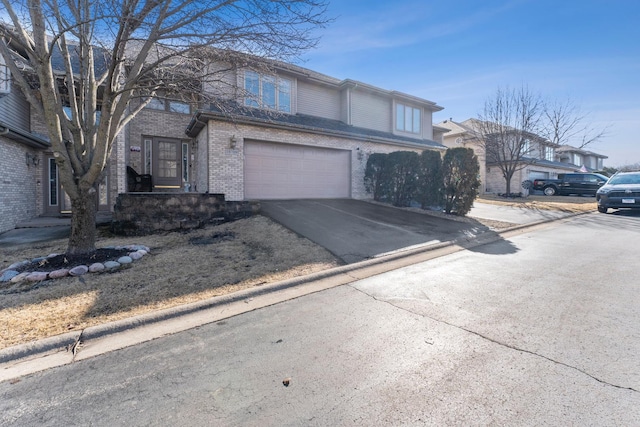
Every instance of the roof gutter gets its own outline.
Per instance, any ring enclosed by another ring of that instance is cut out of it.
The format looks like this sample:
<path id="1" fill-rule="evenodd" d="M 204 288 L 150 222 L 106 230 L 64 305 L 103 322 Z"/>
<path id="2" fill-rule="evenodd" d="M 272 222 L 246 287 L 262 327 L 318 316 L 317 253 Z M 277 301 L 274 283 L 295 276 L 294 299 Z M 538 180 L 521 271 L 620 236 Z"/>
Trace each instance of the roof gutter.
<path id="1" fill-rule="evenodd" d="M 38 149 L 45 149 L 50 148 L 51 144 L 47 141 L 28 132 L 16 129 L 11 128 L 7 125 L 1 122 L 0 123 L 0 135 L 5 136 L 10 139 L 28 146 Z"/>

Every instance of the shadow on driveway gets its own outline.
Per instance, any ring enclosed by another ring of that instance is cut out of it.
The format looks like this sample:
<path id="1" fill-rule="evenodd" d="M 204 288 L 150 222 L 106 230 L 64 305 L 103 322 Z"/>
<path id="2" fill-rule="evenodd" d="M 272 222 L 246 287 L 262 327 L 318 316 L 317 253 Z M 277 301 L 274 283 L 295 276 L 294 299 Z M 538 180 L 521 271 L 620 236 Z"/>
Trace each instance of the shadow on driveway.
<path id="1" fill-rule="evenodd" d="M 307 200 L 261 201 L 261 213 L 302 236 L 327 249 L 347 264 L 357 262 L 408 247 L 423 246 L 462 239 L 471 240 L 480 234 L 493 231 L 478 222 L 461 222 L 352 199 L 323 199 L 321 200 Z"/>

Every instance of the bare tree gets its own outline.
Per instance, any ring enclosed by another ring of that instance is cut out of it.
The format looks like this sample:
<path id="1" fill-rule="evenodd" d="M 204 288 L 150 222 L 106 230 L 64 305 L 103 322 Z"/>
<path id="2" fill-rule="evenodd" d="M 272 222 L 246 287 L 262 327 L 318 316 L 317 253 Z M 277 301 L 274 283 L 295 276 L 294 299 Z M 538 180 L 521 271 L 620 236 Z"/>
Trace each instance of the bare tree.
<path id="1" fill-rule="evenodd" d="M 543 111 L 543 124 L 539 132 L 545 138 L 555 144 L 560 145 L 568 144 L 579 148 L 583 148 L 591 144 L 600 140 L 606 136 L 609 128 L 608 126 L 601 129 L 590 126 L 589 121 L 589 114 L 583 113 L 578 105 L 572 99 L 568 98 L 564 101 L 554 101 L 546 102 Z"/>
<path id="2" fill-rule="evenodd" d="M 149 0 L 1 0 L 0 16 L 8 16 L 12 22 L 0 25 L 0 52 L 10 70 L 15 84 L 20 87 L 30 105 L 45 123 L 59 171 L 61 183 L 72 202 L 72 224 L 68 253 L 85 253 L 95 250 L 95 223 L 97 188 L 104 176 L 106 164 L 117 136 L 128 122 L 160 91 L 173 94 L 190 93 L 199 96 L 204 74 L 212 71 L 208 64 L 216 61 L 233 63 L 247 56 L 231 54 L 240 52 L 270 59 L 291 59 L 317 43 L 311 32 L 326 23 L 326 4 L 321 0 L 185 0 L 171 1 Z M 136 97 L 140 102 L 130 103 Z"/>
<path id="3" fill-rule="evenodd" d="M 539 95 L 533 93 L 525 86 L 518 89 L 498 89 L 494 97 L 485 102 L 483 113 L 479 115 L 479 120 L 474 120 L 474 129 L 477 133 L 481 146 L 485 152 L 487 163 L 498 167 L 506 181 L 506 193 L 511 195 L 511 180 L 515 173 L 523 169 L 536 161 L 533 151 L 540 138 L 537 134 L 544 110 L 542 101 Z"/>

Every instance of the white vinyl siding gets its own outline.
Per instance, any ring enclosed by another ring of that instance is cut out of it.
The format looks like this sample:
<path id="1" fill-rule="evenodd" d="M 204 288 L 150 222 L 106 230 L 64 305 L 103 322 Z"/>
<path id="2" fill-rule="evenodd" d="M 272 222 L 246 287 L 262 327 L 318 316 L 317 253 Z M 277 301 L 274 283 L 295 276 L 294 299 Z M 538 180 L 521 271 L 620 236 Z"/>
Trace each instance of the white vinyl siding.
<path id="1" fill-rule="evenodd" d="M 336 120 L 341 120 L 341 95 L 339 91 L 318 85 L 309 84 L 298 81 L 297 90 L 297 112 L 303 114 Z"/>
<path id="2" fill-rule="evenodd" d="M 356 90 L 351 91 L 351 101 L 352 105 L 351 114 L 351 124 L 354 126 L 367 128 L 386 132 L 390 132 L 392 128 L 392 104 L 389 99 L 377 95 Z"/>

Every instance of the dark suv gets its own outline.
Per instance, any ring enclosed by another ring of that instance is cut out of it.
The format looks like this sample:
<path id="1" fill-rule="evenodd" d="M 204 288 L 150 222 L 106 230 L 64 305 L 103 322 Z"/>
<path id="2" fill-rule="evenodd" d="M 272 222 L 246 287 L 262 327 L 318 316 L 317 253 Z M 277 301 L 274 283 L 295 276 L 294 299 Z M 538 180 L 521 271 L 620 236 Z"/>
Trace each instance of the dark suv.
<path id="1" fill-rule="evenodd" d="M 601 187 L 596 191 L 597 208 L 600 213 L 607 213 L 608 208 L 623 208 L 640 209 L 640 171 L 635 172 L 619 172 L 614 175 Z"/>

